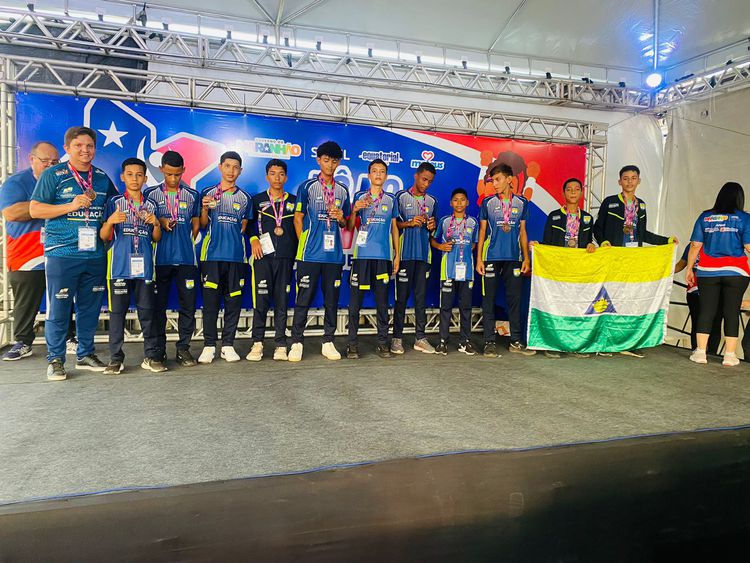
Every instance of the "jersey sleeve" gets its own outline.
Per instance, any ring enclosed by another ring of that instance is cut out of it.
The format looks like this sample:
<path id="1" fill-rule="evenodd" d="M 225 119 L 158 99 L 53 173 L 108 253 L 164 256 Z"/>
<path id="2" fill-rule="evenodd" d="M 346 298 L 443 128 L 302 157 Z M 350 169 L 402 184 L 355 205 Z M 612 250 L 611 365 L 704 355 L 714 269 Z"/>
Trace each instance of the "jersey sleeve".
<path id="1" fill-rule="evenodd" d="M 103 222 L 106 221 L 113 214 L 116 209 L 114 198 L 109 198 L 106 203 L 104 210 Z"/>
<path id="2" fill-rule="evenodd" d="M 342 204 L 342 208 L 344 216 L 345 217 L 350 217 L 352 208 L 348 192 L 348 190 L 345 190 L 345 194 L 343 198 Z"/>
<path id="3" fill-rule="evenodd" d="M 307 214 L 308 202 L 308 190 L 307 186 L 301 186 L 299 190 L 298 190 L 295 208 L 295 212 Z"/>
<path id="4" fill-rule="evenodd" d="M 690 240 L 694 242 L 698 242 L 702 243 L 704 240 L 704 236 L 702 225 L 702 219 L 703 215 L 701 215 L 696 221 L 691 235 Z"/>
<path id="5" fill-rule="evenodd" d="M 395 205 L 397 217 L 397 220 L 402 222 L 406 222 L 407 220 L 403 212 L 401 205 L 401 198 L 400 193 L 404 192 L 400 192 L 399 194 L 396 195 L 395 201 Z"/>
<path id="6" fill-rule="evenodd" d="M 437 227 L 435 232 L 433 236 L 438 242 L 442 243 L 443 231 L 444 231 L 443 227 L 444 219 L 440 219 L 437 224 Z"/>
<path id="7" fill-rule="evenodd" d="M 685 247 L 680 259 L 686 261 L 688 260 L 688 256 L 691 244 L 687 244 Z"/>
<path id="8" fill-rule="evenodd" d="M 526 221 L 528 220 L 529 212 L 529 201 L 524 198 L 523 201 L 523 208 L 521 214 L 520 220 L 522 221 Z"/>
<path id="9" fill-rule="evenodd" d="M 482 202 L 480 209 L 479 220 L 482 221 L 487 221 L 488 219 L 487 198 L 485 198 Z"/>
<path id="10" fill-rule="evenodd" d="M 473 244 L 477 244 L 478 242 L 479 229 L 479 225 L 478 221 L 475 221 L 476 224 L 471 237 L 471 241 Z"/>
<path id="11" fill-rule="evenodd" d="M 438 214 L 438 201 L 437 199 L 433 197 L 433 209 L 431 214 L 431 218 L 432 217 L 436 219 L 439 217 Z"/>
<path id="12" fill-rule="evenodd" d="M 42 203 L 53 204 L 56 198 L 56 190 L 57 186 L 54 175 L 49 168 L 42 173 L 42 174 L 37 182 L 31 197 L 31 201 L 37 201 Z"/>
<path id="13" fill-rule="evenodd" d="M 248 218 L 249 222 L 246 231 L 250 239 L 256 238 L 259 236 L 258 225 L 259 211 L 256 198 L 252 197 L 250 201 L 249 210 L 249 214 Z"/>
<path id="14" fill-rule="evenodd" d="M 750 223 L 747 222 L 750 220 L 750 214 L 745 214 L 743 218 L 744 219 L 743 223 L 742 240 L 742 245 L 750 244 Z"/>
<path id="15" fill-rule="evenodd" d="M 202 205 L 202 198 L 200 193 L 196 191 L 193 203 L 193 208 L 191 212 L 191 218 L 196 218 L 200 217 Z"/>
<path id="16" fill-rule="evenodd" d="M 119 192 L 109 177 L 108 178 L 108 185 L 106 195 L 106 199 L 109 200 L 119 194 Z"/>
<path id="17" fill-rule="evenodd" d="M 547 245 L 552 244 L 552 219 L 554 212 L 548 214 L 545 225 L 543 234 L 542 243 Z"/>
<path id="18" fill-rule="evenodd" d="M 17 181 L 16 178 L 10 178 L 4 183 L 0 189 L 0 210 L 3 210 L 8 207 L 17 203 L 28 200 L 26 194 L 20 182 Z"/>

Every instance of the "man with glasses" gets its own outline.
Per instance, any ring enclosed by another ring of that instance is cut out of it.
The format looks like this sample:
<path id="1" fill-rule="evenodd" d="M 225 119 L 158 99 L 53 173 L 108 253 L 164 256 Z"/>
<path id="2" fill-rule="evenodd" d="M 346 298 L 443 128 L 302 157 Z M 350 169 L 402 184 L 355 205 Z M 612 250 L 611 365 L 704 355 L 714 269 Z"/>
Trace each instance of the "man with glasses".
<path id="1" fill-rule="evenodd" d="M 6 361 L 15 361 L 29 356 L 33 353 L 31 346 L 35 338 L 34 324 L 45 290 L 44 252 L 43 241 L 44 221 L 32 218 L 29 212 L 30 199 L 38 178 L 44 170 L 59 163 L 59 153 L 54 145 L 44 140 L 34 144 L 28 157 L 29 167 L 10 176 L 0 188 L 0 208 L 6 221 L 7 253 L 6 257 L 9 280 L 14 296 L 14 331 L 16 342 L 1 358 Z"/>

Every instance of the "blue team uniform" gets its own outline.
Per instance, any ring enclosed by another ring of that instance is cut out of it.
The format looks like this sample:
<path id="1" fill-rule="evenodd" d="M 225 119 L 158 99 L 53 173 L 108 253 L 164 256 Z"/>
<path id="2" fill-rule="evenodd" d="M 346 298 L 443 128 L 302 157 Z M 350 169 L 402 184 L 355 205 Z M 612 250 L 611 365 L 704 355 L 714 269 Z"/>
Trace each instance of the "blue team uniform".
<path id="1" fill-rule="evenodd" d="M 429 194 L 419 197 L 414 196 L 410 190 L 402 190 L 396 195 L 398 211 L 398 220 L 402 222 L 409 222 L 418 215 L 425 214 L 428 218 L 437 218 L 437 199 Z M 403 229 L 400 236 L 400 255 L 402 261 L 416 260 L 430 263 L 431 257 L 429 239 L 429 232 L 426 227 Z"/>
<path id="2" fill-rule="evenodd" d="M 452 214 L 440 219 L 434 237 L 440 243 L 452 242 L 453 246 L 451 251 L 443 254 L 441 264 L 441 281 L 448 279 L 456 279 L 456 262 L 463 262 L 466 266 L 465 281 L 473 281 L 474 264 L 472 246 L 477 243 L 479 227 L 478 221 L 474 217 L 467 216 L 460 222 L 455 222 L 451 230 Z"/>
<path id="3" fill-rule="evenodd" d="M 392 260 L 392 253 L 393 243 L 391 235 L 392 219 L 398 219 L 398 213 L 395 196 L 386 192 L 382 192 L 382 197 L 379 202 L 359 211 L 358 216 L 360 226 L 358 230 L 367 232 L 366 244 L 362 245 L 356 244 L 355 238 L 354 259 Z M 354 197 L 354 203 L 371 193 L 367 190 L 356 193 Z"/>
<path id="4" fill-rule="evenodd" d="M 242 220 L 251 220 L 252 206 L 251 197 L 237 186 L 233 194 L 227 191 L 222 194 L 216 208 L 208 208 L 209 222 L 201 249 L 201 261 L 226 262 L 233 262 L 244 263 L 246 259 L 244 237 L 241 228 Z M 217 185 L 204 190 L 201 195 L 201 201 L 205 196 L 214 197 L 221 188 Z"/>
<path id="5" fill-rule="evenodd" d="M 6 259 L 10 271 L 21 271 L 44 270 L 43 249 L 41 242 L 41 231 L 44 226 L 44 220 L 34 219 L 28 221 L 6 221 L 5 227 L 7 239 L 7 254 Z M 36 184 L 32 169 L 28 168 L 10 176 L 3 184 L 0 190 L 0 211 L 14 204 L 31 200 L 32 194 Z"/>
<path id="6" fill-rule="evenodd" d="M 508 222 L 510 229 L 509 233 L 502 230 L 505 219 L 503 204 L 498 194 L 483 200 L 480 211 L 480 221 L 487 221 L 486 236 L 481 252 L 484 262 L 505 261 L 519 261 L 523 259 L 519 243 L 521 222 L 528 219 L 528 201 L 522 196 L 514 194 L 510 201 L 510 216 Z"/>
<path id="7" fill-rule="evenodd" d="M 183 184 L 180 185 L 179 194 L 179 201 L 175 202 L 177 192 L 165 192 L 164 184 L 148 188 L 143 195 L 154 202 L 156 206 L 155 214 L 159 218 L 171 219 L 173 210 L 177 202 L 177 223 L 171 232 L 162 228 L 162 237 L 157 247 L 155 262 L 157 266 L 182 265 L 197 265 L 192 233 L 192 219 L 200 216 L 201 199 L 197 191 Z"/>
<path id="8" fill-rule="evenodd" d="M 105 221 L 118 210 L 123 211 L 127 217 L 125 222 L 114 225 L 113 232 L 113 239 L 107 254 L 108 261 L 107 278 L 112 280 L 117 279 L 143 279 L 149 282 L 153 281 L 154 277 L 153 226 L 146 223 L 130 210 L 127 199 L 125 195 L 118 195 L 108 201 L 105 213 Z M 144 211 L 150 214 L 156 212 L 156 204 L 143 196 L 140 206 L 135 206 L 138 212 Z M 134 255 L 143 257 L 143 273 L 134 274 L 131 270 L 131 259 Z"/>
<path id="9" fill-rule="evenodd" d="M 703 243 L 695 268 L 698 277 L 741 276 L 750 276 L 750 270 L 745 252 L 744 245 L 750 243 L 750 214 L 740 211 L 729 214 L 716 213 L 712 211 L 704 211 L 695 222 L 691 241 Z"/>
<path id="10" fill-rule="evenodd" d="M 327 204 L 325 200 L 323 187 L 317 177 L 306 181 L 298 188 L 295 211 L 305 213 L 301 235 L 298 245 L 297 260 L 307 262 L 343 264 L 344 260 L 343 248 L 339 226 L 335 220 L 328 218 Z M 334 182 L 333 193 L 334 205 L 342 210 L 345 218 L 351 214 L 351 208 L 348 190 L 344 185 L 338 182 Z M 333 239 L 334 245 L 332 250 L 325 250 L 324 243 L 326 233 L 333 233 Z"/>

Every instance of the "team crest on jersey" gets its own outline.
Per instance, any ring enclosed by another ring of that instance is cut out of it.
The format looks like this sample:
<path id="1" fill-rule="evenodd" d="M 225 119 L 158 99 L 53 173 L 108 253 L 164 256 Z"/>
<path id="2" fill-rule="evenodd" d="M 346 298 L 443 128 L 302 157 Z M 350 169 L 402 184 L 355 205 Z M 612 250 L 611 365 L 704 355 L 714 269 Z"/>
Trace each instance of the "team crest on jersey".
<path id="1" fill-rule="evenodd" d="M 288 202 L 287 201 L 286 206 L 287 211 L 291 211 L 294 209 L 294 205 L 292 202 Z"/>
<path id="2" fill-rule="evenodd" d="M 236 202 L 232 204 L 232 206 L 235 211 L 239 211 L 241 207 L 241 204 L 237 202 Z"/>
<path id="3" fill-rule="evenodd" d="M 182 209 L 187 209 L 188 205 L 186 204 L 188 203 L 183 201 L 179 203 L 179 208 Z"/>
<path id="4" fill-rule="evenodd" d="M 584 222 L 585 224 L 589 224 L 591 220 L 591 217 L 589 216 L 585 216 L 584 218 Z"/>
<path id="5" fill-rule="evenodd" d="M 387 212 L 388 210 L 388 206 L 387 204 L 383 204 L 382 206 L 381 204 L 381 209 L 383 212 Z"/>
<path id="6" fill-rule="evenodd" d="M 68 170 L 66 169 L 67 168 L 56 171 L 55 174 L 57 176 L 64 176 L 68 174 Z"/>
<path id="7" fill-rule="evenodd" d="M 73 187 L 67 187 L 62 190 L 62 194 L 67 194 L 72 192 L 73 191 Z"/>
<path id="8" fill-rule="evenodd" d="M 471 234 L 473 229 L 472 227 L 467 227 L 466 232 L 469 234 Z"/>
<path id="9" fill-rule="evenodd" d="M 335 204 L 336 206 L 340 206 L 341 204 L 341 200 L 337 198 L 336 200 L 335 198 Z"/>
<path id="10" fill-rule="evenodd" d="M 194 288 L 195 284 L 195 280 L 190 279 L 186 279 L 185 282 L 185 288 L 189 290 Z"/>
<path id="11" fill-rule="evenodd" d="M 512 211 L 512 214 L 518 214 L 518 209 L 514 207 L 513 207 L 511 211 Z"/>

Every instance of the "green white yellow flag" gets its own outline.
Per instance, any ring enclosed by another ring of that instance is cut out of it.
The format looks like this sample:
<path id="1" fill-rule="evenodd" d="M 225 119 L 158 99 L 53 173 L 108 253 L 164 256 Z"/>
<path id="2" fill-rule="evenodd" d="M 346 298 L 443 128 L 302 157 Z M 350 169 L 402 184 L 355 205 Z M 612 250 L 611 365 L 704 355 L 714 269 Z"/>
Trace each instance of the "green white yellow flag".
<path id="1" fill-rule="evenodd" d="M 656 346 L 663 343 L 666 332 L 669 297 L 673 277 L 674 245 L 668 245 L 637 248 L 611 247 L 598 248 L 594 253 L 588 253 L 583 249 L 573 249 L 544 245 L 535 245 L 533 251 L 531 294 L 529 313 L 528 346 L 533 349 L 584 352 L 615 352 Z"/>

